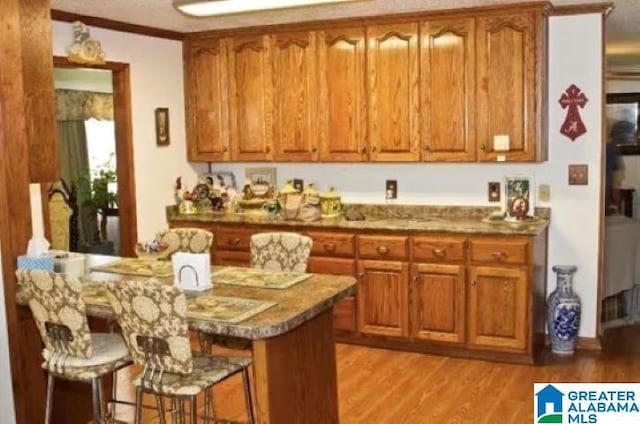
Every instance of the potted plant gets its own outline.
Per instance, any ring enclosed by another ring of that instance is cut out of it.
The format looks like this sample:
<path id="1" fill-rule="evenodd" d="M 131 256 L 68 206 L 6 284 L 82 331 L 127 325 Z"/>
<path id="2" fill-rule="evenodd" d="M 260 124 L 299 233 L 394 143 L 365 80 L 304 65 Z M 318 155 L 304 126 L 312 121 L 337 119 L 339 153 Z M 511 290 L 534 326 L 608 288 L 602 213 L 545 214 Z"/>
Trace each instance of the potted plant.
<path id="1" fill-rule="evenodd" d="M 107 225 L 108 211 L 114 208 L 117 203 L 117 194 L 108 191 L 109 184 L 117 181 L 117 177 L 116 172 L 110 169 L 101 169 L 98 174 L 93 179 L 83 178 L 80 179 L 80 189 L 83 200 L 82 204 L 90 215 L 100 215 L 100 221 L 99 232 L 97 228 L 93 237 L 94 243 L 103 244 L 107 239 Z"/>

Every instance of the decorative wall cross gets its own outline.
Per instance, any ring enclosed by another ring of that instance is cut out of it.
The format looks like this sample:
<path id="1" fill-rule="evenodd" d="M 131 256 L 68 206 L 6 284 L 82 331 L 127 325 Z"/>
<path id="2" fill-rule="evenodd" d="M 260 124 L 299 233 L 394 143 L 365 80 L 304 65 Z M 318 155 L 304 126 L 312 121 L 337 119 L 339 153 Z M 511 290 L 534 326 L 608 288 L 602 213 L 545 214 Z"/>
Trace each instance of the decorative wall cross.
<path id="1" fill-rule="evenodd" d="M 576 85 L 572 84 L 562 95 L 559 102 L 563 109 L 568 109 L 566 118 L 561 128 L 560 132 L 569 138 L 574 141 L 587 132 L 586 127 L 581 118 L 579 109 L 584 108 L 588 100 L 584 93 Z"/>

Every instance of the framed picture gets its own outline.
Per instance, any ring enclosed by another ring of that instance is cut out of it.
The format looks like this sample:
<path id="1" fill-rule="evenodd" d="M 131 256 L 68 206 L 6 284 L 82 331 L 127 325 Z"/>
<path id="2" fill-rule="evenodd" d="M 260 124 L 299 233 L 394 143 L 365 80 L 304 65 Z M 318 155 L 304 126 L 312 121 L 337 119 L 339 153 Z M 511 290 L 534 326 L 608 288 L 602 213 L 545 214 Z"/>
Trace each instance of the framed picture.
<path id="1" fill-rule="evenodd" d="M 640 93 L 613 93 L 607 95 L 606 113 L 607 137 L 611 138 L 611 142 L 617 144 L 621 154 L 640 154 Z"/>
<path id="2" fill-rule="evenodd" d="M 260 168 L 245 168 L 245 175 L 246 179 L 250 181 L 252 185 L 261 185 L 268 184 L 275 189 L 277 186 L 277 182 L 276 167 L 262 167 Z"/>
<path id="3" fill-rule="evenodd" d="M 215 186 L 219 186 L 223 188 L 231 188 L 237 190 L 235 175 L 231 172 L 222 171 L 218 172 L 202 174 L 199 177 L 199 183 L 206 184 L 212 189 Z"/>
<path id="4" fill-rule="evenodd" d="M 509 218 L 518 219 L 519 215 L 532 217 L 534 215 L 535 203 L 535 189 L 532 177 L 524 176 L 513 176 L 509 177 L 505 177 L 504 186 L 504 197 L 503 204 Z"/>
<path id="5" fill-rule="evenodd" d="M 169 108 L 156 108 L 155 111 L 156 137 L 157 146 L 168 146 L 170 143 L 169 120 Z"/>

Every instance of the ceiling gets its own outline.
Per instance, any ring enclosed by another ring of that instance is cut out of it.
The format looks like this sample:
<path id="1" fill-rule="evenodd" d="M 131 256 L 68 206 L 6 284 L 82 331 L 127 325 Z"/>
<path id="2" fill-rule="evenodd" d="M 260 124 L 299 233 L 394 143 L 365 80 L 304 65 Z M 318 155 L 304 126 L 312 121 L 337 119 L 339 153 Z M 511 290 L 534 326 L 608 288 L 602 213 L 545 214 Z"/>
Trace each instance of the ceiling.
<path id="1" fill-rule="evenodd" d="M 332 19 L 343 17 L 368 16 L 426 10 L 449 9 L 494 4 L 518 3 L 523 0 L 361 0 L 346 4 L 317 6 L 294 9 L 258 12 L 219 17 L 195 18 L 184 15 L 174 9 L 170 0 L 51 0 L 51 8 L 59 10 L 181 32 L 189 32 L 294 22 Z M 640 68 L 640 0 L 614 0 L 615 8 L 607 22 L 607 44 L 610 67 Z M 602 0 L 554 0 L 552 4 L 559 5 L 582 3 L 600 3 Z"/>

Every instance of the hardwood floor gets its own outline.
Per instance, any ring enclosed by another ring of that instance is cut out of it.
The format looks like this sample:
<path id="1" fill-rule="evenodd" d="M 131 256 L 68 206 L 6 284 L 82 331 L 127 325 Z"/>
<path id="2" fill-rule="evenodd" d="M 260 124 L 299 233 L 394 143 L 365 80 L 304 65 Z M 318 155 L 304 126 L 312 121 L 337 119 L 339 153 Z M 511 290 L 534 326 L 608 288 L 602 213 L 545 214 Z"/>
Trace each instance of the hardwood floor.
<path id="1" fill-rule="evenodd" d="M 341 423 L 449 423 L 517 423 L 532 422 L 533 408 L 533 382 L 640 382 L 640 325 L 611 330 L 603 340 L 604 352 L 580 352 L 575 358 L 563 359 L 548 354 L 543 366 L 511 365 L 367 348 L 342 344 L 337 346 L 338 379 Z M 246 422 L 240 376 L 216 386 L 216 413 L 220 419 Z M 131 371 L 125 370 L 119 374 L 119 397 L 132 400 L 133 392 L 129 383 Z M 118 419 L 133 422 L 133 408 L 118 405 Z M 143 423 L 158 423 L 156 410 L 146 410 Z M 145 403 L 151 404 L 154 399 L 148 398 Z M 200 407 L 204 403 L 199 399 Z"/>

